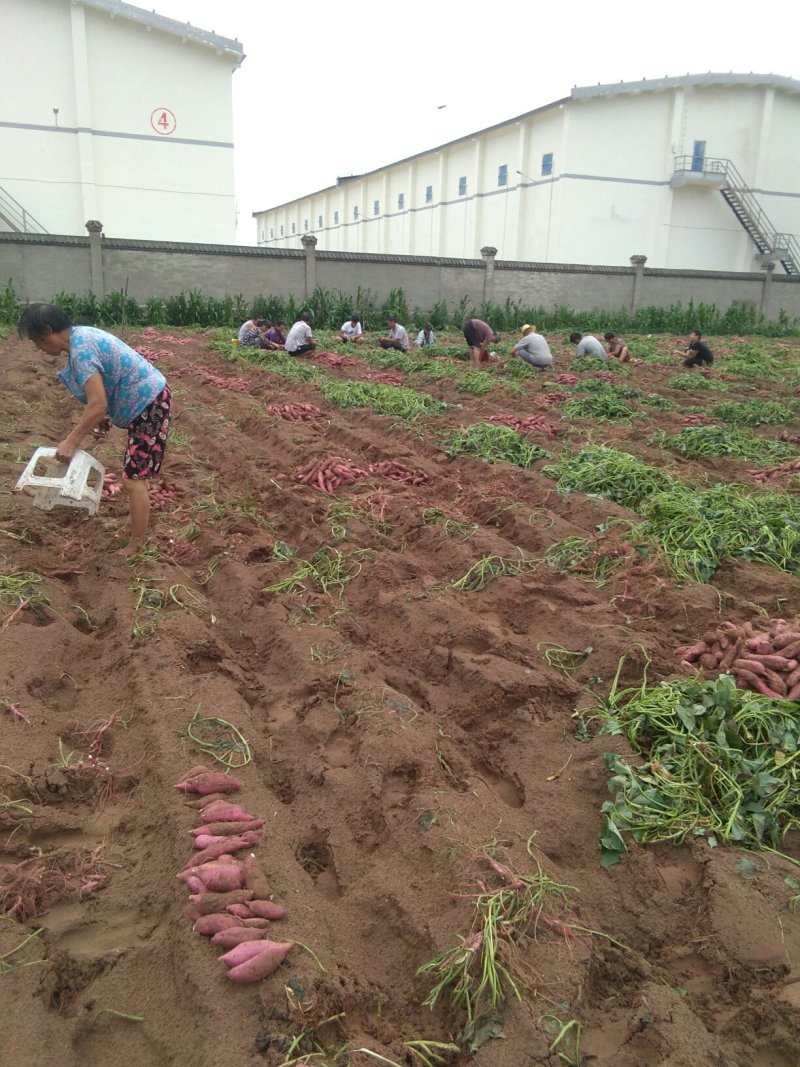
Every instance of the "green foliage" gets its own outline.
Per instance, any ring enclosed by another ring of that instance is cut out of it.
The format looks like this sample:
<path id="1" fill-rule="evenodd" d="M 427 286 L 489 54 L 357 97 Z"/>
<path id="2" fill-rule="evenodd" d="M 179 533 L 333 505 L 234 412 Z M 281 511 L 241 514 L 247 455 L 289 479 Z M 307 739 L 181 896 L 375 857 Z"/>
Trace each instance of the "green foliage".
<path id="1" fill-rule="evenodd" d="M 527 441 L 513 429 L 502 424 L 488 423 L 477 423 L 466 427 L 460 427 L 444 435 L 443 444 L 447 455 L 451 458 L 462 455 L 474 456 L 491 463 L 508 463 L 525 469 L 538 460 L 551 455 L 538 446 Z"/>
<path id="2" fill-rule="evenodd" d="M 763 424 L 783 424 L 792 420 L 795 416 L 793 411 L 774 401 L 755 400 L 739 401 L 726 401 L 711 409 L 710 414 L 732 424 L 737 425 L 757 426 Z"/>
<path id="3" fill-rule="evenodd" d="M 747 848 L 778 848 L 786 831 L 800 824 L 800 781 L 796 763 L 800 750 L 800 705 L 794 701 L 769 699 L 737 689 L 731 676 L 722 675 L 714 681 L 686 680 L 663 682 L 658 687 L 616 691 L 616 685 L 594 718 L 602 723 L 600 734 L 624 735 L 646 762 L 634 767 L 623 757 L 607 752 L 604 760 L 612 776 L 608 784 L 614 799 L 603 804 L 603 822 L 600 836 L 602 865 L 609 868 L 628 850 L 623 834 L 629 833 L 636 842 L 681 841 L 688 835 L 705 837 L 711 846 L 728 843 Z"/>
<path id="4" fill-rule="evenodd" d="M 669 379 L 664 383 L 666 388 L 688 392 L 703 391 L 713 391 L 724 392 L 728 390 L 728 386 L 724 383 L 703 376 L 690 373 L 681 373 Z"/>
<path id="5" fill-rule="evenodd" d="M 321 385 L 323 396 L 329 402 L 345 408 L 369 407 L 381 414 L 396 415 L 406 419 L 414 419 L 420 416 L 440 413 L 446 409 L 448 405 L 427 394 L 406 388 L 391 386 L 370 382 L 342 382 L 327 380 Z"/>
<path id="6" fill-rule="evenodd" d="M 630 407 L 625 401 L 606 391 L 602 391 L 585 397 L 572 399 L 565 404 L 563 411 L 565 419 L 589 419 L 596 421 L 618 422 L 630 420 L 635 413 L 631 411 Z"/>
<path id="7" fill-rule="evenodd" d="M 589 445 L 575 455 L 563 459 L 542 469 L 542 473 L 557 480 L 557 490 L 562 493 L 577 491 L 600 495 L 632 510 L 637 510 L 644 500 L 656 492 L 669 488 L 674 482 L 669 475 L 644 463 L 641 459 L 606 446 Z"/>
<path id="8" fill-rule="evenodd" d="M 687 427 L 672 435 L 662 432 L 656 433 L 650 442 L 689 458 L 720 456 L 733 456 L 747 459 L 780 462 L 798 455 L 797 448 L 785 442 L 766 440 L 749 433 L 720 426 L 709 425 Z"/>

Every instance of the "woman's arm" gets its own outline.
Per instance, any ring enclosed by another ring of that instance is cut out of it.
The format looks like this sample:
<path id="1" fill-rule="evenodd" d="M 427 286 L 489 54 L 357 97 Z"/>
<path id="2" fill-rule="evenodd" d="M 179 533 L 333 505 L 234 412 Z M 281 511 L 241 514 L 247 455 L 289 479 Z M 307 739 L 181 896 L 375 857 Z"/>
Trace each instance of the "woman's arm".
<path id="1" fill-rule="evenodd" d="M 108 409 L 107 396 L 101 376 L 99 372 L 91 376 L 84 384 L 84 389 L 87 399 L 86 409 L 71 433 L 57 447 L 57 457 L 68 461 L 79 448 L 84 437 L 106 416 Z"/>

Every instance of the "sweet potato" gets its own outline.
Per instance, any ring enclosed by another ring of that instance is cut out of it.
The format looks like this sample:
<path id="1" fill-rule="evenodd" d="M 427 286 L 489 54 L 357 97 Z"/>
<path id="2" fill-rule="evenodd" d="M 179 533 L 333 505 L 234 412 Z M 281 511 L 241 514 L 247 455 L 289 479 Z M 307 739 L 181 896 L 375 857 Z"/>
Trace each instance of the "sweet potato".
<path id="1" fill-rule="evenodd" d="M 799 667 L 790 672 L 786 677 L 787 688 L 792 688 L 800 682 L 800 665 Z"/>
<path id="2" fill-rule="evenodd" d="M 193 845 L 194 849 L 205 849 L 211 845 L 216 843 L 224 839 L 223 835 L 202 834 L 194 838 Z"/>
<path id="3" fill-rule="evenodd" d="M 717 664 L 717 656 L 712 653 L 705 653 L 699 657 L 699 662 L 702 667 L 707 670 L 712 670 L 716 668 Z"/>
<path id="4" fill-rule="evenodd" d="M 745 646 L 748 652 L 752 652 L 760 655 L 772 653 L 772 645 L 768 637 L 760 635 L 756 638 L 749 639 L 745 642 Z"/>
<path id="5" fill-rule="evenodd" d="M 286 914 L 286 910 L 282 906 L 271 901 L 253 899 L 248 904 L 251 916 L 255 918 L 263 918 L 271 920 L 279 920 L 284 918 Z"/>
<path id="6" fill-rule="evenodd" d="M 782 697 L 786 695 L 787 689 L 786 683 L 783 677 L 768 667 L 765 667 L 764 672 L 765 681 L 771 689 Z"/>
<path id="7" fill-rule="evenodd" d="M 781 650 L 788 648 L 786 647 L 796 643 L 800 644 L 800 634 L 794 630 L 790 630 L 775 636 L 773 640 L 773 648 Z"/>
<path id="8" fill-rule="evenodd" d="M 227 948 L 231 948 L 243 942 L 263 939 L 263 930 L 239 926 L 235 926 L 223 930 L 216 934 L 212 938 L 212 942 Z"/>
<path id="9" fill-rule="evenodd" d="M 264 930 L 270 928 L 270 920 L 263 918 L 246 918 L 239 921 L 239 925 L 249 928 L 260 929 Z"/>
<path id="10" fill-rule="evenodd" d="M 226 853 L 232 853 L 241 849 L 250 847 L 258 841 L 261 835 L 260 831 L 252 831 L 244 834 L 227 837 L 220 841 L 199 852 L 196 856 L 189 859 L 185 866 L 195 866 L 220 857 Z"/>
<path id="11" fill-rule="evenodd" d="M 226 910 L 230 915 L 242 920 L 250 918 L 249 906 L 246 904 L 231 904 Z"/>
<path id="12" fill-rule="evenodd" d="M 204 810 L 212 804 L 217 803 L 228 803 L 226 795 L 222 793 L 212 793 L 204 796 L 191 803 L 190 806 L 195 806 L 201 810 Z"/>
<path id="13" fill-rule="evenodd" d="M 243 942 L 218 958 L 227 966 L 234 967 L 246 962 L 258 955 L 262 952 L 269 949 L 273 943 L 267 940 Z"/>
<path id="14" fill-rule="evenodd" d="M 684 661 L 692 663 L 704 654 L 710 652 L 710 646 L 705 642 L 699 642 L 694 645 L 682 646 L 676 650 L 676 654 Z"/>
<path id="15" fill-rule="evenodd" d="M 292 946 L 291 942 L 282 943 L 272 942 L 269 947 L 244 963 L 232 968 L 228 972 L 228 976 L 232 981 L 240 983 L 251 983 L 259 981 L 275 971 L 280 965 Z"/>
<path id="16" fill-rule="evenodd" d="M 223 820 L 219 821 L 209 822 L 203 827 L 198 829 L 198 833 L 193 832 L 197 836 L 204 831 L 213 835 L 226 835 L 243 833 L 248 831 L 261 829 L 264 825 L 264 819 L 250 819 L 252 820 L 230 821 Z"/>
<path id="17" fill-rule="evenodd" d="M 719 663 L 719 668 L 723 671 L 729 670 L 735 660 L 739 658 L 745 642 L 744 636 L 742 634 L 726 649 Z"/>
<path id="18" fill-rule="evenodd" d="M 272 891 L 265 874 L 253 858 L 248 857 L 243 861 L 244 879 L 244 885 L 248 888 L 253 890 L 254 894 L 254 899 L 267 900 L 271 897 Z"/>
<path id="19" fill-rule="evenodd" d="M 196 793 L 202 795 L 207 795 L 213 793 L 226 793 L 241 790 L 241 782 L 222 773 L 208 771 L 187 779 L 176 784 L 174 788 L 187 793 Z"/>
<path id="20" fill-rule="evenodd" d="M 743 670 L 758 675 L 765 675 L 767 668 L 758 660 L 742 657 L 733 662 L 733 671 Z"/>
<path id="21" fill-rule="evenodd" d="M 201 894 L 196 894 L 190 897 L 190 902 L 199 915 L 203 915 L 215 913 L 224 913 L 228 905 L 238 903 L 244 903 L 252 900 L 252 891 L 242 889 L 231 892 L 221 893 L 207 891 Z"/>
<path id="22" fill-rule="evenodd" d="M 798 666 L 797 661 L 781 655 L 759 654 L 758 659 L 767 667 L 777 671 L 789 671 Z"/>
<path id="23" fill-rule="evenodd" d="M 252 821 L 256 818 L 243 810 L 240 806 L 228 803 L 229 804 L 213 805 L 208 808 L 203 810 L 201 814 L 201 820 L 203 823 L 243 821 Z"/>
<path id="24" fill-rule="evenodd" d="M 209 768 L 205 765 L 198 765 L 193 767 L 184 775 L 180 781 L 182 782 L 199 775 L 209 773 Z"/>
<path id="25" fill-rule="evenodd" d="M 787 692 L 787 699 L 795 701 L 800 701 L 800 681 Z"/>
<path id="26" fill-rule="evenodd" d="M 205 889 L 217 892 L 225 893 L 242 888 L 242 878 L 241 871 L 234 866 L 226 865 L 212 865 L 191 870 L 192 877 L 198 879 Z"/>
<path id="27" fill-rule="evenodd" d="M 237 919 L 226 913 L 214 913 L 202 916 L 194 923 L 194 932 L 202 936 L 210 937 L 223 930 L 238 925 Z"/>
<path id="28" fill-rule="evenodd" d="M 737 679 L 748 684 L 751 688 L 765 696 L 776 699 L 781 699 L 779 694 L 771 690 L 764 680 L 746 669 L 739 669 L 737 672 Z"/>

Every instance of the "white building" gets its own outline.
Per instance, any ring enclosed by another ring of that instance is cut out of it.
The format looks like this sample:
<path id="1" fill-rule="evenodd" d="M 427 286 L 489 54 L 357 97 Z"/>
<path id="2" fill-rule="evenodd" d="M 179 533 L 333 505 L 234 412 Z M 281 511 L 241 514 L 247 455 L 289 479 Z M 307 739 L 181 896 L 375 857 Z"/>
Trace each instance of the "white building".
<path id="1" fill-rule="evenodd" d="M 0 67 L 0 229 L 85 235 L 86 220 L 101 220 L 108 236 L 160 240 L 233 243 L 235 236 L 232 100 L 232 74 L 243 59 L 242 44 L 116 0 L 2 0 L 2 63 Z"/>
<path id="2" fill-rule="evenodd" d="M 777 251 L 778 270 L 799 270 L 797 238 L 787 251 L 785 235 L 800 234 L 800 81 L 774 75 L 708 74 L 573 89 L 570 96 L 508 121 L 272 209 L 255 213 L 259 245 L 297 248 L 304 233 L 315 234 L 321 250 L 477 258 L 483 245 L 497 247 L 499 260 L 618 265 L 628 265 L 631 254 L 646 254 L 648 267 L 753 271 L 761 253 Z"/>

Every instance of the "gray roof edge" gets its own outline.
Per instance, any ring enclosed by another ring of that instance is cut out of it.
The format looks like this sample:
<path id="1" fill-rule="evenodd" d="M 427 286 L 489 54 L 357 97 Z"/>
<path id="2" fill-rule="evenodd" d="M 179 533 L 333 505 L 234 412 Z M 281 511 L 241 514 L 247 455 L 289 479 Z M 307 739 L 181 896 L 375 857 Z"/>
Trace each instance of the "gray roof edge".
<path id="1" fill-rule="evenodd" d="M 81 3 L 85 6 L 109 13 L 113 17 L 119 17 L 207 46 L 237 59 L 237 65 L 242 62 L 244 56 L 242 43 L 237 40 L 228 38 L 161 15 L 154 11 L 147 11 L 121 0 L 72 0 L 73 3 Z"/>
<path id="2" fill-rule="evenodd" d="M 572 87 L 571 96 L 573 100 L 588 99 L 593 97 L 652 91 L 661 91 L 673 88 L 700 86 L 766 86 L 785 89 L 793 93 L 800 93 L 800 81 L 777 74 L 739 73 L 715 73 L 710 71 L 704 74 L 690 74 L 629 82 L 624 82 Z"/>

